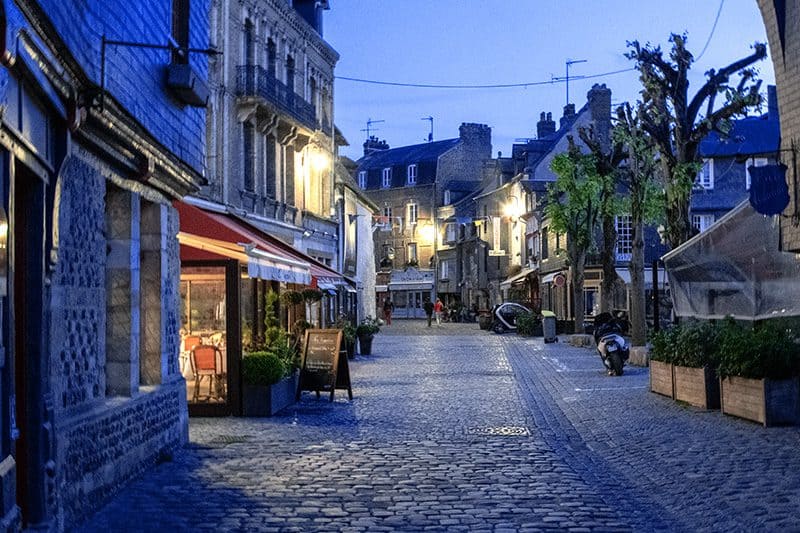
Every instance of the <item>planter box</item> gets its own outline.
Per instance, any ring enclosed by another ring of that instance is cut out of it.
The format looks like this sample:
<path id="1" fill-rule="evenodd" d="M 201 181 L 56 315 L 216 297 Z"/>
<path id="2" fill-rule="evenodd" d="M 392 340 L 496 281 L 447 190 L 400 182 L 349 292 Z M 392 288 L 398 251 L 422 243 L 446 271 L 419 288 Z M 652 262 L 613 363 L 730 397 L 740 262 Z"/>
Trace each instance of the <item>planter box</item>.
<path id="1" fill-rule="evenodd" d="M 720 405 L 719 381 L 713 368 L 695 368 L 674 365 L 673 369 L 674 391 L 674 399 L 685 402 L 691 405 L 705 409 L 718 409 Z"/>
<path id="2" fill-rule="evenodd" d="M 272 416 L 282 409 L 295 403 L 295 398 L 297 386 L 298 375 L 296 372 L 291 376 L 286 377 L 277 383 L 269 386 L 243 385 L 242 410 L 243 417 L 263 417 Z"/>
<path id="3" fill-rule="evenodd" d="M 658 361 L 650 360 L 650 387 L 651 391 L 674 399 L 674 388 L 673 365 Z"/>
<path id="4" fill-rule="evenodd" d="M 731 377 L 720 380 L 722 413 L 731 415 L 761 423 L 765 426 L 782 425 L 794 425 L 800 423 L 800 383 L 797 378 L 784 380 L 762 379 L 752 379 L 737 377 Z"/>

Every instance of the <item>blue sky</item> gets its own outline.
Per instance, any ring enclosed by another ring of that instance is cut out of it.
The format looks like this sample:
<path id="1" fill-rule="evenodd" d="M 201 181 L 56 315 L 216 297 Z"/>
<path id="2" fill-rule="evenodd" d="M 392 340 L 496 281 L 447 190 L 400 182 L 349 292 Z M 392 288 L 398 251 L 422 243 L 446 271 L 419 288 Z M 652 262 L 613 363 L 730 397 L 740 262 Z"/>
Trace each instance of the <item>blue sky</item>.
<path id="1" fill-rule="evenodd" d="M 554 76 L 563 77 L 566 59 L 588 61 L 571 67 L 570 76 L 601 74 L 633 66 L 624 56 L 627 40 L 656 43 L 666 48 L 670 32 L 687 32 L 689 49 L 697 56 L 707 42 L 721 1 L 715 0 L 331 0 L 331 10 L 325 13 L 324 38 L 342 55 L 334 73 L 338 76 L 407 83 L 463 85 L 510 84 L 549 81 Z M 374 134 L 394 147 L 424 142 L 431 126 L 420 118 L 433 115 L 435 140 L 457 137 L 460 122 L 486 123 L 493 129 L 493 150 L 508 154 L 515 139 L 533 137 L 540 112 L 547 111 L 560 118 L 565 101 L 565 83 L 552 83 L 524 88 L 455 90 L 387 87 L 337 79 L 335 85 L 335 121 L 352 146 L 344 148 L 341 154 L 356 158 L 361 157 L 367 119 L 386 121 L 374 125 Z M 751 53 L 751 45 L 757 41 L 766 42 L 765 30 L 755 0 L 725 0 L 708 48 L 693 68 L 692 88 L 698 87 L 706 70 L 719 67 Z M 592 83 L 605 83 L 612 91 L 612 102 L 636 100 L 640 86 L 635 71 L 591 79 L 573 79 L 570 83 L 570 100 L 580 108 Z M 765 84 L 775 82 L 770 58 L 756 65 Z"/>

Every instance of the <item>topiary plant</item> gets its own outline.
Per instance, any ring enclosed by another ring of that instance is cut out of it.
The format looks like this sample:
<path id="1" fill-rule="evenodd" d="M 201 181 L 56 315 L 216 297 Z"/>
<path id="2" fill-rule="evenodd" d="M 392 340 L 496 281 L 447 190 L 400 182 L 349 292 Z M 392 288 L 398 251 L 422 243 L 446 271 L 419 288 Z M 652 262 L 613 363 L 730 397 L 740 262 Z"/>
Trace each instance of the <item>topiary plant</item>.
<path id="1" fill-rule="evenodd" d="M 317 302 L 321 300 L 323 296 L 322 290 L 314 289 L 306 289 L 302 291 L 302 297 L 304 301 L 309 302 Z"/>
<path id="2" fill-rule="evenodd" d="M 260 386 L 268 386 L 276 383 L 282 379 L 286 374 L 286 366 L 279 356 L 274 353 L 268 352 L 254 352 L 242 358 L 242 379 L 244 384 Z"/>

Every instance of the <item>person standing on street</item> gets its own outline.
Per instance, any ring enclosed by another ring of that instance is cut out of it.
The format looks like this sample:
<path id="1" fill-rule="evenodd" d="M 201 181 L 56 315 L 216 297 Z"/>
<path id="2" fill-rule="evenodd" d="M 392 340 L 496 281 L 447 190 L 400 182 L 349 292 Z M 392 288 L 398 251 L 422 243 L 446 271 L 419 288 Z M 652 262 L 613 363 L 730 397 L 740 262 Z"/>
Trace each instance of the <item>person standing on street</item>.
<path id="1" fill-rule="evenodd" d="M 427 321 L 428 327 L 431 327 L 432 321 L 432 317 L 434 309 L 434 304 L 430 300 L 430 298 L 426 297 L 423 306 L 427 317 Z"/>
<path id="2" fill-rule="evenodd" d="M 394 309 L 394 305 L 390 298 L 391 297 L 386 297 L 384 301 L 383 309 L 386 325 L 391 325 L 392 314 Z"/>
<path id="3" fill-rule="evenodd" d="M 443 305 L 440 299 L 438 297 L 435 304 L 434 305 L 434 310 L 436 321 L 438 326 L 441 326 L 442 314 L 443 309 Z"/>

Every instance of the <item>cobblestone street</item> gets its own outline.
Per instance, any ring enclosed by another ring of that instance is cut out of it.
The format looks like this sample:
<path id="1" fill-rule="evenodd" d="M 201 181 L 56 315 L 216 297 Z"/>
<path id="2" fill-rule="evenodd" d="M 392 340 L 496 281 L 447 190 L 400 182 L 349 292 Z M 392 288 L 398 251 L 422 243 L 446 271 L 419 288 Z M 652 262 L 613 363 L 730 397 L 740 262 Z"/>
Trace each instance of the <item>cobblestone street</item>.
<path id="1" fill-rule="evenodd" d="M 83 531 L 535 531 L 549 529 L 580 531 L 800 530 L 800 428 L 770 428 L 682 405 L 648 392 L 648 370 L 629 366 L 622 378 L 607 377 L 593 350 L 480 331 L 476 324 L 444 324 L 430 328 L 422 321 L 397 321 L 376 336 L 372 356 L 358 356 L 351 364 L 354 401 L 338 390 L 334 404 L 306 392 L 301 402 L 276 417 L 263 419 L 190 419 L 190 446 L 136 480 L 85 525 Z"/>

